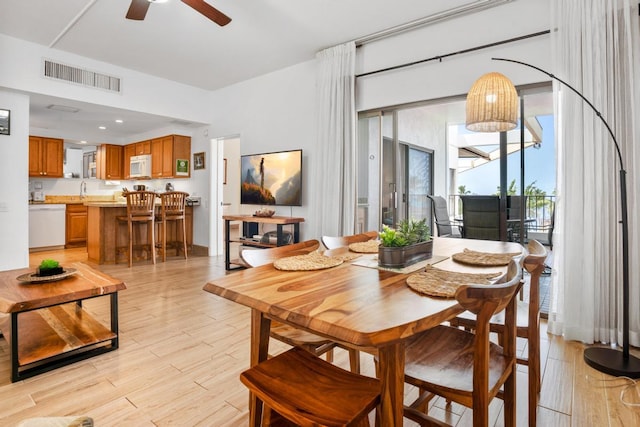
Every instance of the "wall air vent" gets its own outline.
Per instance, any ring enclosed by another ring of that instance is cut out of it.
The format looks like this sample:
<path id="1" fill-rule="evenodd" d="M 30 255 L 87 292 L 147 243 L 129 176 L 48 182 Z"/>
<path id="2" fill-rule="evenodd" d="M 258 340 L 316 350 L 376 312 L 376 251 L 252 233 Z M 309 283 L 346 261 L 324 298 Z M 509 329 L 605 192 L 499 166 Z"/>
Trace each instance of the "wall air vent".
<path id="1" fill-rule="evenodd" d="M 43 73 L 44 77 L 53 79 L 66 81 L 71 83 L 78 84 L 83 86 L 96 88 L 121 93 L 121 80 L 120 78 L 107 75 L 88 70 L 75 67 L 45 59 L 43 61 Z"/>

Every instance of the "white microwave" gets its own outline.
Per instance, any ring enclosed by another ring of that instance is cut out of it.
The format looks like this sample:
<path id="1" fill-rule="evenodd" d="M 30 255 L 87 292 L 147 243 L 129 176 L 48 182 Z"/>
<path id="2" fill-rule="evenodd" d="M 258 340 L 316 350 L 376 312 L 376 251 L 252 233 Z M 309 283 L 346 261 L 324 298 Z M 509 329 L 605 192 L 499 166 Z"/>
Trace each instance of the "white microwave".
<path id="1" fill-rule="evenodd" d="M 130 159 L 130 178 L 151 178 L 151 155 L 141 155 L 137 156 L 132 156 Z"/>

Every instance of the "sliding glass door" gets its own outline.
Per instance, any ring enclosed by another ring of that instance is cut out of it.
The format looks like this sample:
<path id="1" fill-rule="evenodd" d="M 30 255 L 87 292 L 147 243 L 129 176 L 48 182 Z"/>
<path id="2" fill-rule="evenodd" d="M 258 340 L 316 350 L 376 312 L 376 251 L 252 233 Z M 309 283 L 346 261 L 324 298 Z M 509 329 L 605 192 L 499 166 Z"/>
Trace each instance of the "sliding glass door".
<path id="1" fill-rule="evenodd" d="M 427 195 L 433 193 L 433 152 L 425 148 L 406 143 L 398 138 L 398 113 L 380 111 L 370 114 L 361 114 L 358 123 L 358 183 L 358 207 L 357 232 L 375 229 L 380 230 L 384 224 L 393 227 L 402 219 L 419 219 L 426 218 L 431 221 L 430 206 L 427 201 Z"/>
<path id="2" fill-rule="evenodd" d="M 406 145 L 403 145 L 404 160 L 402 163 L 406 165 L 405 183 L 406 195 L 406 218 L 412 220 L 420 220 L 427 217 L 428 224 L 431 224 L 431 213 L 430 204 L 427 196 L 433 193 L 433 179 L 432 175 L 433 163 L 433 152 Z"/>

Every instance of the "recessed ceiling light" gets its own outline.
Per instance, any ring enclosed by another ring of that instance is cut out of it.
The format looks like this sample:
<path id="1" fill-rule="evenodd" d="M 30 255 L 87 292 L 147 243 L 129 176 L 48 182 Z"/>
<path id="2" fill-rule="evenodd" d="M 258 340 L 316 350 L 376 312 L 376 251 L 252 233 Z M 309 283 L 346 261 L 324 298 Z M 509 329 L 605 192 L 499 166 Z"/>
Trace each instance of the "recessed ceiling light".
<path id="1" fill-rule="evenodd" d="M 123 123 L 123 120 L 121 119 L 116 119 L 115 122 L 121 124 Z"/>
<path id="2" fill-rule="evenodd" d="M 98 128 L 101 130 L 106 130 L 107 129 L 106 126 L 99 126 Z"/>
<path id="3" fill-rule="evenodd" d="M 86 140 L 82 140 L 78 143 L 81 144 L 87 144 L 87 141 Z"/>

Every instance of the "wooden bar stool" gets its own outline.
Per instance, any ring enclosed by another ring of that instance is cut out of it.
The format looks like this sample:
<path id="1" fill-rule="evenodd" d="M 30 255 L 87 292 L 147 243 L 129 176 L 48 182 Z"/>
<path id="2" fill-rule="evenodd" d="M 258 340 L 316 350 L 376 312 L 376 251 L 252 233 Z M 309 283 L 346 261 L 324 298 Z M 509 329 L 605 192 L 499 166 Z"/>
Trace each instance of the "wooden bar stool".
<path id="1" fill-rule="evenodd" d="M 178 240 L 178 221 L 182 222 L 182 250 L 184 254 L 184 259 L 187 259 L 187 244 L 186 237 L 185 214 L 186 199 L 189 195 L 187 192 L 171 191 L 159 194 L 158 195 L 161 201 L 160 214 L 156 220 L 160 227 L 160 237 L 162 252 L 162 261 L 166 262 L 167 230 L 167 225 L 168 221 L 175 221 L 176 226 L 175 229 L 176 239 L 173 243 L 176 249 L 176 255 L 179 251 Z"/>
<path id="2" fill-rule="evenodd" d="M 277 418 L 282 417 L 291 422 L 303 427 L 322 426 L 369 426 L 368 415 L 379 404 L 381 387 L 378 379 L 351 373 L 327 362 L 298 347 L 293 348 L 259 364 L 241 374 L 240 378 L 253 394 L 265 404 L 262 422 L 262 426 L 291 425 Z"/>
<path id="3" fill-rule="evenodd" d="M 147 191 L 134 191 L 125 193 L 127 204 L 127 216 L 117 216 L 118 224 L 123 223 L 127 223 L 128 227 L 128 247 L 129 267 L 132 267 L 134 242 L 133 223 L 140 224 L 147 223 L 147 232 L 150 243 L 153 264 L 156 264 L 155 239 L 154 225 L 155 217 L 154 208 L 156 193 Z M 115 261 L 117 264 L 118 256 L 118 230 L 116 233 L 116 257 Z"/>

